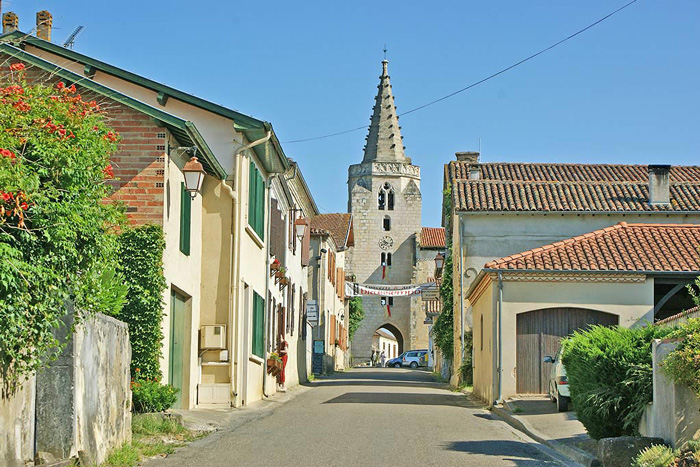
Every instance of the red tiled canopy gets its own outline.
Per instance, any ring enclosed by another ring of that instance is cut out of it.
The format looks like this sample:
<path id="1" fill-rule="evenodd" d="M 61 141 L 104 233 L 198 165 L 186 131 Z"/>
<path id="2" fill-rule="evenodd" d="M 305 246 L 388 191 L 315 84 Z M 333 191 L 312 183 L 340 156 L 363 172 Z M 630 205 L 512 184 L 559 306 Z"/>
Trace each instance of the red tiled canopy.
<path id="1" fill-rule="evenodd" d="M 420 244 L 421 248 L 445 248 L 445 228 L 437 228 L 423 227 L 421 231 Z"/>
<path id="2" fill-rule="evenodd" d="M 570 271 L 685 272 L 700 273 L 700 224 L 629 224 L 622 222 L 617 225 L 565 240 L 487 263 L 484 269 L 548 271 Z"/>

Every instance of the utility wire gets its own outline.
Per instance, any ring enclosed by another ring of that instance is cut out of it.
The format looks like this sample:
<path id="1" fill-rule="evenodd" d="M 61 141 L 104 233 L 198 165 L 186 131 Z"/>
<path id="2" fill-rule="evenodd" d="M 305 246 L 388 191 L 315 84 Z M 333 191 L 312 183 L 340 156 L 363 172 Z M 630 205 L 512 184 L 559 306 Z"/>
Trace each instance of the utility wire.
<path id="1" fill-rule="evenodd" d="M 513 69 L 533 59 L 583 33 L 637 2 L 637 0 L 631 0 L 631 1 L 596 21 L 561 40 L 525 58 L 482 79 L 456 91 L 427 103 L 398 114 L 398 117 L 412 113 L 445 100 L 479 85 Z M 369 128 L 369 124 L 363 126 L 354 128 L 339 132 L 316 137 L 286 141 L 281 143 L 288 144 L 319 140 L 341 135 Z"/>

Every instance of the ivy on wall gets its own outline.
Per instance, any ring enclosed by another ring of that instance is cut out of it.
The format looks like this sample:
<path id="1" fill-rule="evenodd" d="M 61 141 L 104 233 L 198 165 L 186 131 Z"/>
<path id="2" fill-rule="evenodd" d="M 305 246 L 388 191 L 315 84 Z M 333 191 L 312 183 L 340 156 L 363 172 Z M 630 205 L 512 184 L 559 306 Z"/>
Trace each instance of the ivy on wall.
<path id="1" fill-rule="evenodd" d="M 53 334 L 66 310 L 66 302 L 71 300 L 82 315 L 98 312 L 116 314 L 121 308 L 126 290 L 116 271 L 116 232 L 124 220 L 122 206 L 104 200 L 110 192 L 107 180 L 114 177 L 108 157 L 117 150 L 117 135 L 105 124 L 105 115 L 97 102 L 84 100 L 75 87 L 60 82 L 28 83 L 25 64 L 18 62 L 0 68 L 0 251 L 0 378 L 3 382 L 2 395 L 10 394 L 19 383 L 58 354 L 60 347 Z"/>
<path id="2" fill-rule="evenodd" d="M 365 313 L 363 307 L 362 301 L 362 297 L 357 296 L 352 298 L 349 302 L 349 339 L 351 342 L 353 338 L 356 331 L 360 326 L 362 321 L 365 317 Z"/>
<path id="3" fill-rule="evenodd" d="M 440 350 L 444 358 L 448 360 L 452 360 L 454 351 L 454 340 L 453 331 L 454 327 L 453 306 L 453 283 L 452 279 L 453 267 L 451 235 L 449 223 L 452 212 L 451 188 L 449 187 L 443 191 L 443 218 L 447 219 L 446 226 L 446 246 L 445 259 L 442 274 L 442 281 L 440 287 L 440 294 L 442 306 L 442 310 L 435 322 L 432 329 L 435 344 Z"/>
<path id="4" fill-rule="evenodd" d="M 151 380 L 157 380 L 161 378 L 160 363 L 162 352 L 163 334 L 162 330 L 163 308 L 163 293 L 167 285 L 163 272 L 163 255 L 165 247 L 165 241 L 162 227 L 153 225 L 146 225 L 125 230 L 119 237 L 118 253 L 120 260 L 119 270 L 128 289 L 124 306 L 114 317 L 129 324 L 129 335 L 132 348 L 131 376 Z"/>

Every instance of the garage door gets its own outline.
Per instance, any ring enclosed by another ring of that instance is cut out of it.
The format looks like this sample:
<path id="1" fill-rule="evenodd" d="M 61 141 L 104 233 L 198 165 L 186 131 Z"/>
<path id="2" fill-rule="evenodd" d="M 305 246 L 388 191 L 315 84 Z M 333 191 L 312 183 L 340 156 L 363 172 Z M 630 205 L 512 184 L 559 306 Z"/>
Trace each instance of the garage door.
<path id="1" fill-rule="evenodd" d="M 554 356 L 560 347 L 560 340 L 575 331 L 594 324 L 605 325 L 618 325 L 618 317 L 612 314 L 591 310 L 575 308 L 553 308 L 528 312 L 517 315 L 517 345 L 516 349 L 517 371 L 517 393 L 543 394 L 548 392 L 548 381 L 551 364 L 541 362 L 544 356 Z"/>

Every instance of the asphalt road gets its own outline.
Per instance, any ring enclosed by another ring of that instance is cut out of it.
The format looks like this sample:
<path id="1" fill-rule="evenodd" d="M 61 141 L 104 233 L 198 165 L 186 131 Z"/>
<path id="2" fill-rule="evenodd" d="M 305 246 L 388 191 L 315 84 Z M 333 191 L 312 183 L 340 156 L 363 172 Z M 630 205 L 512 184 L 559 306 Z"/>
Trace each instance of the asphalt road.
<path id="1" fill-rule="evenodd" d="M 164 459 L 148 462 L 146 466 L 291 466 L 524 466 L 561 465 L 532 442 L 463 394 L 449 391 L 445 384 L 435 382 L 431 374 L 419 370 L 368 368 L 357 369 L 312 383 L 314 388 L 258 418 L 239 426 L 223 429 Z"/>

